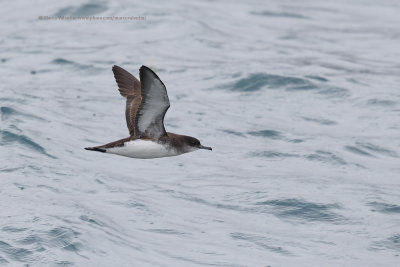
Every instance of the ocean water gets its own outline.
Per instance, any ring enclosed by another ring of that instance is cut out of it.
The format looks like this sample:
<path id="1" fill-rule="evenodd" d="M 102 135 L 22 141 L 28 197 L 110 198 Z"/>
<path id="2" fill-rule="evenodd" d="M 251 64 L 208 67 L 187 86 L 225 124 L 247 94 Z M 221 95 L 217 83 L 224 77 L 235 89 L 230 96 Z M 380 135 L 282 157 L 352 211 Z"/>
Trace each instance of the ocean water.
<path id="1" fill-rule="evenodd" d="M 0 222 L 0 265 L 17 266 L 400 266 L 400 1 L 341 0 L 337 1 L 195 1 L 149 1 L 134 4 L 129 1 L 25 1 L 10 1 L 0 9 Z M 167 131 L 198 137 L 204 145 L 213 146 L 213 151 L 198 151 L 177 157 L 148 160 L 140 160 L 87 151 L 82 148 L 102 144 L 129 136 L 124 117 L 125 100 L 119 95 L 111 68 L 115 63 L 136 75 L 141 64 L 152 67 L 167 86 L 171 105 L 165 119 Z M 146 20 L 40 20 L 38 16 L 143 16 Z"/>

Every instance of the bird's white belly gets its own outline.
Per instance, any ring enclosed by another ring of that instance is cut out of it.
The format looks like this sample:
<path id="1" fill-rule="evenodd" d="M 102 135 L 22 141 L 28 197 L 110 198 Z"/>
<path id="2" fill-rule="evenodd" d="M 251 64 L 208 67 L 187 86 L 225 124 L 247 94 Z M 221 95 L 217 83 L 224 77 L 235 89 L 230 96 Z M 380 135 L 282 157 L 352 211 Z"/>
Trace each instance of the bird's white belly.
<path id="1" fill-rule="evenodd" d="M 122 156 L 145 159 L 154 158 L 174 156 L 181 154 L 174 149 L 170 149 L 163 145 L 149 140 L 135 140 L 124 143 L 124 146 L 105 149 L 107 153 L 117 154 Z"/>

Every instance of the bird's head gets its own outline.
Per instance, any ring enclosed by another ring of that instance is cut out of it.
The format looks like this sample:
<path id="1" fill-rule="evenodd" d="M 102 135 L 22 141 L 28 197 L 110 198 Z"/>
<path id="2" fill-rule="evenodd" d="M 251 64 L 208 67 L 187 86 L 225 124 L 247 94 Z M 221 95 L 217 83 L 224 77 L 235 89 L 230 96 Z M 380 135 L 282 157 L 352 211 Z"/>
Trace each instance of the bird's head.
<path id="1" fill-rule="evenodd" d="M 193 150 L 201 149 L 212 150 L 212 148 L 211 147 L 207 147 L 202 145 L 201 144 L 199 140 L 193 137 L 187 136 L 185 139 L 185 144 L 190 150 L 195 151 Z"/>

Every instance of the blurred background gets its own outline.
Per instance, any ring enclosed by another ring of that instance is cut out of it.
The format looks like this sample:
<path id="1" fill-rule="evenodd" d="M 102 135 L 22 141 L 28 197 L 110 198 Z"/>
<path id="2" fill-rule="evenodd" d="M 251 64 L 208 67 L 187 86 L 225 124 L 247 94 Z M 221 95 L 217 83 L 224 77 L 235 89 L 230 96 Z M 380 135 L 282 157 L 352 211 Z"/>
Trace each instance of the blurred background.
<path id="1" fill-rule="evenodd" d="M 0 9 L 0 265 L 25 266 L 398 266 L 400 250 L 400 119 L 400 15 L 400 3 L 394 0 L 374 1 L 365 0 L 337 1 L 247 1 L 240 3 L 229 1 L 146 1 L 142 3 L 127 1 L 26 1 L 10 1 Z M 124 120 L 125 100 L 119 94 L 111 69 L 115 63 L 137 76 L 141 64 L 154 69 L 167 87 L 171 106 L 165 117 L 166 131 L 195 136 L 214 151 L 199 151 L 172 158 L 141 160 L 85 151 L 84 147 L 103 144 L 129 136 Z M 60 17 L 97 17 L 91 20 L 58 19 Z M 143 17 L 139 19 L 98 19 L 113 17 Z"/>

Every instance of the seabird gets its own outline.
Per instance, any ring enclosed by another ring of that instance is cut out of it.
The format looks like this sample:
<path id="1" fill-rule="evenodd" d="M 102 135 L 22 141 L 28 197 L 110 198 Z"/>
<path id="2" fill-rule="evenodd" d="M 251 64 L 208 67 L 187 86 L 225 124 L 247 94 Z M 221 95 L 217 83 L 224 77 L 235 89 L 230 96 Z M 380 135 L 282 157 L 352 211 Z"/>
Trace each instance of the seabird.
<path id="1" fill-rule="evenodd" d="M 103 145 L 94 147 L 87 147 L 86 150 L 115 154 L 128 157 L 145 159 L 174 156 L 200 149 L 212 150 L 212 148 L 201 145 L 200 141 L 193 137 L 166 132 L 164 125 L 164 118 L 170 104 L 165 85 L 156 74 L 149 68 L 145 66 L 141 66 L 140 71 L 140 81 L 127 71 L 119 66 L 114 65 L 112 69 L 121 95 L 126 98 L 126 109 L 125 114 L 130 136 L 126 138 Z"/>

